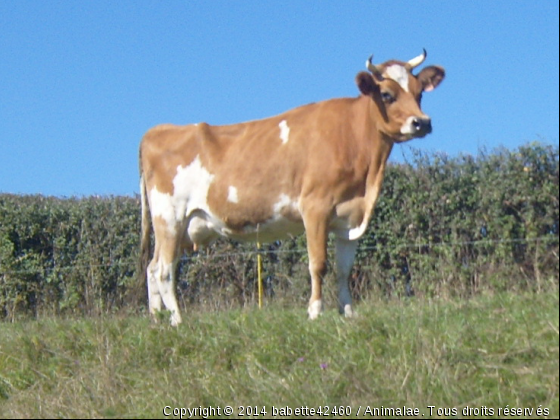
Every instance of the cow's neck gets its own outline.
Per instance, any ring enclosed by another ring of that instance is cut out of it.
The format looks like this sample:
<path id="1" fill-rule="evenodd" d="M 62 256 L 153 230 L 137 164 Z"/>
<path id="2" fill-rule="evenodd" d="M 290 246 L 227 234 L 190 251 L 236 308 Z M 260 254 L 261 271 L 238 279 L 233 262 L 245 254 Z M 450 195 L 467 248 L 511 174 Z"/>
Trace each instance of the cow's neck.
<path id="1" fill-rule="evenodd" d="M 364 220 L 367 224 L 371 218 L 374 209 L 382 189 L 382 184 L 386 168 L 387 161 L 391 152 L 393 146 L 393 142 L 381 135 L 377 135 L 374 144 L 371 163 L 367 177 L 366 188 L 366 192 L 364 200 L 365 208 Z"/>
<path id="2" fill-rule="evenodd" d="M 361 114 L 362 121 L 357 123 L 363 127 L 361 128 L 362 137 L 369 146 L 367 149 L 370 154 L 370 163 L 367 171 L 365 189 L 365 194 L 363 200 L 363 219 L 361 224 L 349 232 L 350 239 L 358 239 L 366 230 L 373 213 L 375 206 L 380 194 L 385 171 L 388 159 L 394 143 L 390 138 L 378 131 L 376 120 L 371 114 L 376 111 L 371 106 L 375 106 L 370 98 L 364 97 L 367 111 Z"/>

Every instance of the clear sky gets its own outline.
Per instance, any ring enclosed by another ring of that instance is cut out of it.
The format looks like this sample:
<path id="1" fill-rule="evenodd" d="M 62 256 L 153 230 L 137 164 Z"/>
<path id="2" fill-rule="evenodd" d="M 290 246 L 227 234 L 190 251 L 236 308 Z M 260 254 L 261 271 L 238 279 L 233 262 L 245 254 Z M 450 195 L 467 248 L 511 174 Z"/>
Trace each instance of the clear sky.
<path id="1" fill-rule="evenodd" d="M 131 195 L 138 192 L 138 146 L 144 131 L 159 123 L 187 124 L 204 121 L 213 124 L 227 124 L 268 117 L 300 105 L 329 98 L 359 95 L 353 79 L 373 52 L 375 63 L 393 59 L 407 60 L 427 50 L 426 64 L 440 64 L 448 74 L 438 89 L 424 95 L 423 110 L 433 118 L 433 134 L 394 148 L 390 161 L 402 161 L 412 148 L 456 156 L 463 153 L 476 155 L 482 146 L 488 151 L 503 146 L 511 150 L 535 140 L 548 144 L 559 144 L 559 8 L 557 0 L 383 1 L 254 1 L 104 0 L 86 1 L 0 0 L 0 192 L 65 196 L 110 195 Z"/>

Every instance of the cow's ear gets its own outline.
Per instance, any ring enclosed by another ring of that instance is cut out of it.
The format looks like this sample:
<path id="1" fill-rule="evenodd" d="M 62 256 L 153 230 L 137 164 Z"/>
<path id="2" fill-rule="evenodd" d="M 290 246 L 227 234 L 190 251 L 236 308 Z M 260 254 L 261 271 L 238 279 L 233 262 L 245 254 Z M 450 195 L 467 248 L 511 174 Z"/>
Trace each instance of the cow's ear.
<path id="1" fill-rule="evenodd" d="M 436 88 L 441 82 L 445 76 L 445 71 L 443 67 L 437 66 L 429 66 L 424 68 L 423 68 L 417 76 L 417 78 L 421 84 L 423 91 L 429 92 Z"/>
<path id="2" fill-rule="evenodd" d="M 356 77 L 356 83 L 360 91 L 363 95 L 370 96 L 375 92 L 379 90 L 378 86 L 373 77 L 370 73 L 364 72 L 359 72 Z"/>

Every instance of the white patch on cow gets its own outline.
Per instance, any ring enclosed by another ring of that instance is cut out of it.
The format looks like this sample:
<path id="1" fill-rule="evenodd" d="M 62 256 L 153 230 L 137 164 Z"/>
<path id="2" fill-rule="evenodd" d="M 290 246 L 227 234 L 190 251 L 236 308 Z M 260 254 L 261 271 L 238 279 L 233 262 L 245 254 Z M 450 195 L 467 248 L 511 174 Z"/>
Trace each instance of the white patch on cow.
<path id="1" fill-rule="evenodd" d="M 365 232 L 368 226 L 369 219 L 368 221 L 365 217 L 364 219 L 360 225 L 354 228 L 348 230 L 348 234 L 347 239 L 351 241 L 353 241 L 359 239 Z"/>
<path id="2" fill-rule="evenodd" d="M 177 224 L 184 220 L 185 216 L 189 215 L 193 211 L 199 209 L 204 211 L 208 211 L 207 196 L 209 188 L 214 176 L 207 171 L 202 165 L 198 155 L 190 164 L 185 167 L 179 165 L 175 176 L 173 180 L 173 195 L 159 192 L 155 186 L 150 193 L 150 206 L 153 217 L 159 216 L 165 221 L 170 232 L 174 232 Z"/>
<path id="3" fill-rule="evenodd" d="M 347 235 L 344 235 L 342 231 L 337 232 L 337 236 L 342 239 L 346 239 L 352 241 L 359 239 L 365 232 L 368 226 L 371 215 L 376 202 L 380 192 L 377 186 L 374 185 L 371 189 L 368 190 L 364 199 L 365 203 L 365 210 L 362 221 L 359 225 L 347 230 Z"/>
<path id="4" fill-rule="evenodd" d="M 313 320 L 318 318 L 321 315 L 322 311 L 322 301 L 319 299 L 309 304 L 308 311 L 308 313 L 309 319 Z"/>
<path id="5" fill-rule="evenodd" d="M 210 185 L 214 179 L 214 175 L 210 174 L 207 169 L 203 167 L 198 155 L 188 166 L 184 167 L 179 165 L 177 168 L 177 174 L 173 180 L 174 190 L 174 200 L 177 207 L 177 217 L 182 219 L 187 214 L 191 211 L 198 208 L 208 210 L 207 200 L 207 196 Z M 189 208 L 186 208 L 188 202 Z"/>
<path id="6" fill-rule="evenodd" d="M 336 273 L 339 290 L 339 310 L 347 317 L 352 317 L 353 315 L 351 294 L 349 289 L 348 280 L 354 260 L 358 241 L 349 241 L 338 238 L 335 243 L 336 247 Z"/>
<path id="7" fill-rule="evenodd" d="M 385 69 L 384 76 L 390 78 L 395 81 L 407 92 L 409 91 L 408 82 L 408 72 L 405 67 L 397 64 L 393 64 Z"/>
<path id="8" fill-rule="evenodd" d="M 155 264 L 155 267 L 150 264 L 147 270 L 147 281 L 148 291 L 149 305 L 150 313 L 154 314 L 154 315 L 162 309 L 162 299 L 160 293 L 158 284 L 157 279 L 161 278 L 159 271 L 159 264 Z"/>
<path id="9" fill-rule="evenodd" d="M 303 224 L 299 216 L 301 213 L 297 201 L 291 198 L 285 193 L 279 195 L 277 201 L 272 204 L 272 213 L 269 219 L 255 225 L 247 225 L 243 227 L 242 231 L 228 232 L 226 227 L 219 226 L 214 229 L 222 235 L 241 241 L 250 241 L 271 242 L 280 239 L 293 237 L 303 232 Z"/>
<path id="10" fill-rule="evenodd" d="M 289 135 L 290 129 L 286 121 L 287 120 L 283 120 L 279 123 L 280 133 L 280 137 L 282 141 L 283 145 L 287 143 L 289 139 Z"/>
<path id="11" fill-rule="evenodd" d="M 234 203 L 238 203 L 239 202 L 238 195 L 238 191 L 236 187 L 230 186 L 228 190 L 228 195 L 227 200 L 230 202 Z"/>
<path id="12" fill-rule="evenodd" d="M 176 326 L 182 322 L 180 313 L 174 291 L 175 284 L 173 279 L 175 270 L 175 263 L 171 263 L 165 264 L 160 260 L 159 274 L 158 279 L 158 286 L 161 298 L 166 308 L 171 311 L 171 325 Z"/>
<path id="13" fill-rule="evenodd" d="M 295 210 L 299 209 L 298 208 L 297 202 L 296 202 L 290 198 L 287 194 L 286 194 L 281 193 L 279 198 L 277 202 L 273 205 L 273 213 L 276 217 L 281 215 L 282 210 L 289 208 L 290 211 Z"/>
<path id="14" fill-rule="evenodd" d="M 173 198 L 170 194 L 164 193 L 159 192 L 157 188 L 154 186 L 150 193 L 150 206 L 151 212 L 153 217 L 160 217 L 166 222 L 167 226 L 174 226 L 175 222 L 175 213 L 173 205 Z"/>

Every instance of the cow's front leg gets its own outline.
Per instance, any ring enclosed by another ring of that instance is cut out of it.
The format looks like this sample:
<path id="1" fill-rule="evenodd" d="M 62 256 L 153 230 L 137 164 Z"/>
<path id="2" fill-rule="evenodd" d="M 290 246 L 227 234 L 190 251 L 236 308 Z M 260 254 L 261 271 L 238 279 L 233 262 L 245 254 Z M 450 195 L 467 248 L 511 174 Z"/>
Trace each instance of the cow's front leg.
<path id="1" fill-rule="evenodd" d="M 322 286 L 323 278 L 326 273 L 327 265 L 327 222 L 326 218 L 316 215 L 308 215 L 305 221 L 309 262 L 309 269 L 311 277 L 311 296 L 308 308 L 308 314 L 310 319 L 315 319 L 322 313 Z"/>
<path id="2" fill-rule="evenodd" d="M 352 309 L 352 300 L 348 282 L 350 273 L 354 260 L 358 242 L 357 240 L 351 241 L 337 237 L 336 242 L 336 264 L 339 295 L 339 311 L 347 317 L 351 317 L 355 314 Z"/>

